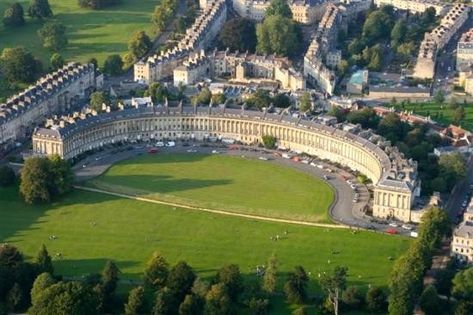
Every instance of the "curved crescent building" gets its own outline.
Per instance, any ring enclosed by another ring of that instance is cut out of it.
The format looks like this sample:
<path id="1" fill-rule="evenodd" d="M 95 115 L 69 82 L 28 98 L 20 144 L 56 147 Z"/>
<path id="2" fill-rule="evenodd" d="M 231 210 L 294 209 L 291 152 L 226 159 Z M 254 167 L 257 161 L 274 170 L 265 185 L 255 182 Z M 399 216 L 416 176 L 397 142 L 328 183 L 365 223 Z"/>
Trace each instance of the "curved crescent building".
<path id="1" fill-rule="evenodd" d="M 415 220 L 412 209 L 415 197 L 420 193 L 420 182 L 417 178 L 417 166 L 415 161 L 404 159 L 397 149 L 388 145 L 383 148 L 355 134 L 287 115 L 279 115 L 263 112 L 216 107 L 152 107 L 126 109 L 93 116 L 62 120 L 59 125 L 51 128 L 38 128 L 33 135 L 33 150 L 35 154 L 57 154 L 66 159 L 71 159 L 85 152 L 111 143 L 159 140 L 163 139 L 172 140 L 204 140 L 211 137 L 234 139 L 244 144 L 256 144 L 261 142 L 263 134 L 275 136 L 280 145 L 289 149 L 303 152 L 347 166 L 366 175 L 374 183 L 373 216 L 385 218 L 392 217 L 404 221 Z"/>

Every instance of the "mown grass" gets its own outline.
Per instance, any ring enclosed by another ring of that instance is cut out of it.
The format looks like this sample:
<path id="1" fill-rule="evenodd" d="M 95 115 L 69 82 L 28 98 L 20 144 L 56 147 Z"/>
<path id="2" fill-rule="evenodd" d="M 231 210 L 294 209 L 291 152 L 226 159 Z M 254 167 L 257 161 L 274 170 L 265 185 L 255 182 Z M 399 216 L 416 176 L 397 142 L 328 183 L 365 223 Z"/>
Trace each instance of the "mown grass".
<path id="1" fill-rule="evenodd" d="M 67 35 L 69 39 L 69 44 L 61 53 L 66 60 L 86 62 L 91 57 L 97 58 L 100 63 L 109 55 L 117 53 L 124 54 L 127 50 L 127 43 L 133 32 L 143 30 L 151 35 L 151 25 L 150 18 L 155 6 L 159 4 L 159 0 L 122 0 L 121 4 L 102 10 L 97 11 L 79 8 L 76 0 L 49 0 L 54 14 L 53 19 L 62 22 L 67 28 Z M 37 31 L 45 21 L 32 20 L 28 17 L 26 25 L 18 28 L 6 28 L 0 24 L 0 50 L 6 47 L 23 46 L 44 62 L 45 66 L 49 66 L 49 60 L 52 52 L 42 47 Z M 2 17 L 4 11 L 14 0 L 0 0 L 0 13 Z M 26 13 L 30 0 L 19 0 Z"/>
<path id="2" fill-rule="evenodd" d="M 334 194 L 330 186 L 321 180 L 302 172 L 267 162 L 223 155 L 181 154 L 159 154 L 143 156 L 122 162 L 111 167 L 105 174 L 91 182 L 93 186 L 107 190 L 184 204 L 223 210 L 288 219 L 318 222 L 330 222 L 328 215 L 328 209 L 334 199 Z"/>

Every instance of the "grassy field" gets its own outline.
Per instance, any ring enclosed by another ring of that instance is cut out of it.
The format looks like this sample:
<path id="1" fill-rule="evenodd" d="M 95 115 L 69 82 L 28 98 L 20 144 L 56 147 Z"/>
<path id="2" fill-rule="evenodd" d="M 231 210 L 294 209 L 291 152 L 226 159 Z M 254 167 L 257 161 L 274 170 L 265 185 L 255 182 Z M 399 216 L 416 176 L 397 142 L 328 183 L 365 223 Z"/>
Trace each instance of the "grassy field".
<path id="1" fill-rule="evenodd" d="M 430 116 L 434 120 L 447 126 L 453 123 L 454 110 L 450 108 L 448 104 L 440 105 L 436 103 L 412 103 L 408 104 L 405 104 L 403 109 L 405 110 L 412 111 L 416 114 L 423 116 Z M 465 110 L 465 119 L 461 122 L 462 127 L 467 129 L 473 131 L 473 104 L 469 104 L 463 105 Z"/>
<path id="2" fill-rule="evenodd" d="M 328 215 L 328 209 L 334 198 L 333 189 L 321 180 L 293 169 L 266 162 L 222 155 L 180 154 L 159 154 L 142 156 L 132 160 L 124 161 L 113 166 L 102 176 L 91 182 L 92 186 L 112 191 L 139 195 L 173 202 L 210 208 L 282 218 L 318 222 L 330 222 Z"/>
<path id="3" fill-rule="evenodd" d="M 67 35 L 69 39 L 69 43 L 66 49 L 60 52 L 66 60 L 85 61 L 92 57 L 98 58 L 100 64 L 108 55 L 116 53 L 122 54 L 127 51 L 127 43 L 132 33 L 138 30 L 146 30 L 150 35 L 151 27 L 150 18 L 155 6 L 159 3 L 159 0 L 123 0 L 121 4 L 104 10 L 96 11 L 78 8 L 77 0 L 49 0 L 56 20 L 62 22 L 67 28 Z M 16 46 L 24 46 L 42 60 L 45 66 L 49 66 L 50 51 L 42 47 L 37 32 L 43 22 L 28 19 L 26 25 L 20 28 L 6 29 L 1 24 L 0 29 L 0 49 Z M 3 17 L 4 11 L 14 0 L 0 0 L 0 13 Z M 18 0 L 27 12 L 29 0 Z"/>
<path id="4" fill-rule="evenodd" d="M 26 206 L 19 200 L 15 189 L 1 189 L 0 194 L 0 241 L 9 242 L 21 248 L 28 257 L 34 255 L 43 242 L 52 254 L 61 253 L 62 259 L 53 259 L 58 273 L 73 276 L 100 271 L 107 259 L 116 260 L 123 273 L 122 278 L 139 278 L 145 262 L 155 250 L 165 255 L 171 263 L 186 259 L 202 277 L 212 276 L 220 266 L 229 263 L 238 263 L 243 273 L 253 277 L 255 265 L 265 263 L 272 253 L 276 253 L 281 264 L 281 272 L 286 273 L 296 265 L 303 265 L 315 277 L 320 272 L 339 264 L 347 265 L 350 270 L 350 283 L 361 285 L 384 285 L 393 262 L 389 257 L 396 257 L 408 246 L 408 240 L 404 238 L 365 232 L 353 234 L 348 230 L 335 230 L 256 221 L 179 209 L 87 192 L 73 192 L 62 200 L 49 206 Z M 269 238 L 279 234 L 283 238 L 274 242 Z M 49 240 L 50 235 L 55 235 L 57 240 Z M 287 230 L 287 236 L 282 235 Z"/>

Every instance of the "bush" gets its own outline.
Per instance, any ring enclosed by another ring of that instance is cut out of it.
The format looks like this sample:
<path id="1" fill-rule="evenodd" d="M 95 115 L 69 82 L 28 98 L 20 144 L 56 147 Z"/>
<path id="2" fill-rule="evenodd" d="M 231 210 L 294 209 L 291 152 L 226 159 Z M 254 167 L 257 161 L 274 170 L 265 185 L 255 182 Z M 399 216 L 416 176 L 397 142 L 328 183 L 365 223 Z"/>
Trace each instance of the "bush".
<path id="1" fill-rule="evenodd" d="M 275 137 L 270 135 L 263 135 L 262 137 L 263 143 L 265 148 L 270 149 L 272 149 L 276 147 L 276 143 L 277 141 Z"/>

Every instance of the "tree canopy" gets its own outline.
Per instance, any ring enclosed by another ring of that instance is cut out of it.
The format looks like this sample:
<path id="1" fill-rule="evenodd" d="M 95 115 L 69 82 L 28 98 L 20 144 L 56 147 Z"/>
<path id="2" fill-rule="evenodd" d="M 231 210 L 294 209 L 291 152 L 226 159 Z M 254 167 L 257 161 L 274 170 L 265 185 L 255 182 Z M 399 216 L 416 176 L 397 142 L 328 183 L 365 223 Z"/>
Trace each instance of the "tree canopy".
<path id="1" fill-rule="evenodd" d="M 33 55 L 22 47 L 15 47 L 13 48 L 5 48 L 0 56 L 0 68 L 2 73 L 7 80 L 12 83 L 29 83 L 34 82 L 43 69 L 40 61 L 36 59 Z"/>
<path id="2" fill-rule="evenodd" d="M 4 26 L 9 27 L 16 27 L 21 26 L 25 24 L 24 15 L 24 10 L 21 4 L 19 3 L 13 3 L 6 9 L 4 13 L 3 22 Z"/>
<path id="3" fill-rule="evenodd" d="M 115 54 L 108 56 L 104 62 L 103 68 L 103 72 L 111 76 L 115 76 L 120 75 L 123 71 L 123 66 L 124 64 L 122 59 L 120 55 L 116 54 Z"/>
<path id="4" fill-rule="evenodd" d="M 47 22 L 42 28 L 38 30 L 38 35 L 42 42 L 44 47 L 50 49 L 54 51 L 58 51 L 62 49 L 67 45 L 68 41 L 66 34 L 66 29 L 64 25 L 58 22 Z"/>
<path id="5" fill-rule="evenodd" d="M 256 30 L 254 22 L 248 19 L 238 17 L 229 20 L 225 23 L 220 33 L 218 38 L 219 42 L 219 46 L 223 49 L 229 48 L 232 51 L 240 51 L 244 52 L 247 51 L 254 52 L 256 48 Z"/>
<path id="6" fill-rule="evenodd" d="M 265 12 L 265 19 L 269 16 L 278 15 L 283 17 L 292 19 L 292 12 L 286 0 L 272 0 Z"/>
<path id="7" fill-rule="evenodd" d="M 53 16 L 53 12 L 52 11 L 48 0 L 32 0 L 28 9 L 28 15 L 33 18 L 44 19 L 44 18 L 48 18 Z"/>
<path id="8" fill-rule="evenodd" d="M 32 204 L 51 201 L 55 197 L 63 194 L 67 192 L 71 189 L 73 180 L 73 174 L 69 163 L 58 156 L 54 155 L 48 158 L 36 157 L 27 159 L 21 173 L 20 193 L 27 204 Z"/>
<path id="9" fill-rule="evenodd" d="M 276 54 L 282 56 L 292 56 L 298 51 L 301 40 L 300 30 L 299 29 L 292 19 L 279 15 L 272 15 L 266 17 L 262 23 L 258 24 L 256 29 L 257 39 L 257 52 L 265 54 Z"/>
<path id="10" fill-rule="evenodd" d="M 144 56 L 145 54 L 149 52 L 153 45 L 151 40 L 149 36 L 143 31 L 138 31 L 133 34 L 128 43 L 128 49 L 130 53 L 134 58 L 134 60 L 138 60 Z"/>

